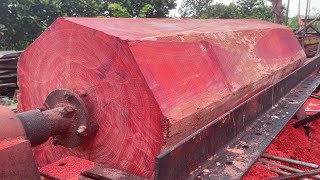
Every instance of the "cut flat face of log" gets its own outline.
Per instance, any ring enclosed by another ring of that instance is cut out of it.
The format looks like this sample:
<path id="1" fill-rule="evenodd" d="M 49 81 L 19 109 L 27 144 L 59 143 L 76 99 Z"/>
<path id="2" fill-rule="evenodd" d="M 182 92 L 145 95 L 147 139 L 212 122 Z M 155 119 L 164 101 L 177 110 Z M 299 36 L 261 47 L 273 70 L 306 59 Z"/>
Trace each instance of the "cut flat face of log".
<path id="1" fill-rule="evenodd" d="M 96 122 L 101 126 L 95 138 L 91 143 L 72 149 L 52 145 L 52 138 L 45 144 L 34 149 L 38 164 L 42 166 L 56 161 L 64 157 L 73 155 L 81 158 L 88 159 L 139 175 L 148 177 L 152 175 L 154 167 L 154 157 L 159 154 L 162 142 L 162 131 L 160 122 L 162 116 L 158 106 L 125 42 L 92 29 L 80 26 L 61 19 L 52 26 L 34 42 L 22 56 L 19 65 L 19 87 L 21 87 L 20 108 L 24 111 L 39 107 L 45 100 L 47 95 L 53 90 L 61 88 L 73 90 L 86 90 L 88 94 L 84 99 L 85 104 L 89 112 L 91 122 Z"/>
<path id="2" fill-rule="evenodd" d="M 34 150 L 38 163 L 42 166 L 67 156 L 77 156 L 144 177 L 151 178 L 153 173 L 155 158 L 161 151 L 168 148 L 253 95 L 284 77 L 302 64 L 305 57 L 304 52 L 290 29 L 276 24 L 255 20 L 191 20 L 163 19 L 124 19 L 102 18 L 59 18 L 24 52 L 20 60 L 18 70 L 19 86 L 21 90 L 20 101 L 20 111 L 26 111 L 40 106 L 51 91 L 61 88 L 73 90 L 86 90 L 88 94 L 84 100 L 89 112 L 91 122 L 97 122 L 101 127 L 94 141 L 76 148 L 70 149 L 52 145 L 52 139 Z"/>

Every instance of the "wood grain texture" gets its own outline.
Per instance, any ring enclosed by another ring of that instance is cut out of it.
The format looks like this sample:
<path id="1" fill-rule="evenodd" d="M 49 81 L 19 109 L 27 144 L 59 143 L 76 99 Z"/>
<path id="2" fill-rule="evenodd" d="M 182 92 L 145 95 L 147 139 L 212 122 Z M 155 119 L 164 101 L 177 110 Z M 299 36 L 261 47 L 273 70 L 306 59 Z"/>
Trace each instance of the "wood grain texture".
<path id="1" fill-rule="evenodd" d="M 38 162 L 42 166 L 70 155 L 81 157 L 115 168 L 148 178 L 152 177 L 155 157 L 163 150 L 168 148 L 206 124 L 251 96 L 277 81 L 298 67 L 303 61 L 305 54 L 289 28 L 266 22 L 254 20 L 198 20 L 152 19 L 74 18 L 60 18 L 51 26 L 23 53 L 18 67 L 19 86 L 21 90 L 20 103 L 20 110 L 29 110 L 41 105 L 50 91 L 60 88 L 66 88 L 72 90 L 87 90 L 89 94 L 84 101 L 89 110 L 90 121 L 98 122 L 101 127 L 94 141 L 78 148 L 70 149 L 53 146 L 51 140 L 35 150 Z"/>
<path id="2" fill-rule="evenodd" d="M 19 87 L 21 87 L 20 106 L 22 111 L 33 109 L 42 104 L 49 93 L 55 89 L 62 88 L 74 90 L 86 90 L 89 94 L 84 100 L 89 112 L 91 122 L 96 121 L 100 126 L 97 136 L 91 144 L 86 144 L 80 147 L 71 149 L 53 145 L 51 139 L 45 144 L 35 149 L 35 154 L 40 167 L 68 156 L 76 156 L 131 172 L 138 175 L 150 177 L 153 173 L 154 163 L 154 157 L 159 153 L 162 142 L 161 117 L 161 112 L 134 60 L 126 42 L 94 30 L 71 23 L 61 18 L 35 41 L 23 54 L 19 63 Z"/>

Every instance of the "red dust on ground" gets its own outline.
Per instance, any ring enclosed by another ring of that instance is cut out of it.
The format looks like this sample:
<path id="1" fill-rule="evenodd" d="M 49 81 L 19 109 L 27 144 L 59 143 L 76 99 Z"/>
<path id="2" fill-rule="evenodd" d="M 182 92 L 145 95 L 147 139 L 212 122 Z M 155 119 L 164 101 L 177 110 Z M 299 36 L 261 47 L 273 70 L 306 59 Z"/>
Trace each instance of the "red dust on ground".
<path id="1" fill-rule="evenodd" d="M 320 165 L 320 120 L 317 120 L 311 123 L 309 137 L 307 136 L 303 127 L 293 128 L 292 124 L 298 120 L 292 119 L 276 138 L 271 145 L 267 148 L 266 153 L 283 157 L 288 158 L 314 163 Z M 280 176 L 275 173 L 269 171 L 261 167 L 256 163 L 247 174 L 243 179 L 246 180 L 258 180 L 276 177 Z M 307 109 L 320 110 L 320 100 L 311 98 L 305 103 L 304 107 Z M 287 165 L 303 170 L 311 170 L 308 168 L 290 164 L 283 163 L 281 164 Z M 277 163 L 282 163 L 278 161 Z M 274 168 L 274 166 L 271 167 Z"/>
<path id="2" fill-rule="evenodd" d="M 94 162 L 79 158 L 71 156 L 62 159 L 39 169 L 42 174 L 45 174 L 58 179 L 65 180 L 77 180 L 82 172 L 90 169 L 94 167 Z"/>

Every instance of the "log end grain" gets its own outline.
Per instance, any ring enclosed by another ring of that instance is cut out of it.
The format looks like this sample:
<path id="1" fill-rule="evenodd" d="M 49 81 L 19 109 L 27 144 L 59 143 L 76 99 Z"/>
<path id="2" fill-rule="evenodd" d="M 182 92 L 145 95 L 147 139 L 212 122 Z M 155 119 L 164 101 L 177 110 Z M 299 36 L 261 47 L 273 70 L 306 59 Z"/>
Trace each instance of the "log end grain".
<path id="1" fill-rule="evenodd" d="M 59 19 L 48 29 L 24 52 L 18 65 L 19 85 L 21 89 L 20 102 L 20 111 L 26 111 L 41 106 L 48 94 L 53 90 L 62 88 L 74 91 L 85 90 L 88 95 L 83 99 L 90 115 L 90 122 L 96 122 L 101 126 L 94 140 L 77 148 L 70 149 L 59 146 L 54 146 L 51 139 L 46 143 L 35 149 L 35 153 L 39 165 L 43 166 L 67 156 L 75 156 L 103 164 L 141 176 L 150 177 L 153 172 L 155 156 L 159 154 L 162 142 L 163 132 L 161 125 L 161 112 L 139 69 L 134 60 L 126 42 L 92 29 L 77 25 L 63 19 Z"/>

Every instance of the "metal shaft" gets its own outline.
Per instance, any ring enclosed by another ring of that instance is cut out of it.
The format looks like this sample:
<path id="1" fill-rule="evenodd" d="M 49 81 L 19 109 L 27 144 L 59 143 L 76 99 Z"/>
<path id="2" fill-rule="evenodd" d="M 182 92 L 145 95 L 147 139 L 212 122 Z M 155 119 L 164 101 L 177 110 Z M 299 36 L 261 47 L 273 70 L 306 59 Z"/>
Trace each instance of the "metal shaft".
<path id="1" fill-rule="evenodd" d="M 317 94 L 313 94 L 309 96 L 315 98 L 319 100 L 320 100 L 320 96 L 316 95 Z"/>
<path id="2" fill-rule="evenodd" d="M 54 135 L 62 133 L 68 130 L 72 122 L 72 120 L 71 118 L 73 117 L 75 110 L 71 107 L 73 106 L 66 106 L 64 107 L 59 107 L 52 109 L 44 111 L 41 113 L 43 114 L 46 121 L 48 121 L 49 124 L 51 128 L 51 134 Z"/>
<path id="3" fill-rule="evenodd" d="M 47 141 L 49 138 L 51 136 L 66 132 L 72 123 L 72 115 L 74 110 L 69 106 L 64 107 L 59 107 L 45 111 L 35 110 L 19 113 L 16 115 L 20 120 L 25 130 L 27 138 L 30 142 L 32 147 L 39 145 Z"/>
<path id="4" fill-rule="evenodd" d="M 319 119 L 320 117 L 320 112 L 319 112 L 315 114 L 305 118 L 301 120 L 294 123 L 293 126 L 294 128 L 298 128 L 299 127 L 307 124 Z"/>
<path id="5" fill-rule="evenodd" d="M 259 159 L 260 162 L 264 162 L 264 163 L 277 166 L 281 168 L 282 169 L 287 170 L 291 172 L 300 173 L 305 171 L 302 171 L 302 170 L 291 167 L 284 165 L 280 164 L 270 161 L 262 159 Z M 318 175 L 316 176 L 315 176 L 312 178 L 319 179 L 320 179 L 320 176 Z"/>
<path id="6" fill-rule="evenodd" d="M 319 169 L 319 165 L 311 163 L 300 161 L 292 159 L 281 157 L 265 153 L 261 156 L 267 158 L 281 161 L 286 162 L 293 164 L 299 165 L 303 166 L 317 169 L 318 167 Z"/>
<path id="7" fill-rule="evenodd" d="M 275 172 L 281 175 L 291 175 L 291 173 L 278 169 L 269 167 L 264 165 L 257 165 L 264 168 L 273 172 Z"/>
<path id="8" fill-rule="evenodd" d="M 302 172 L 289 175 L 282 176 L 277 178 L 273 178 L 269 180 L 284 180 L 297 178 L 309 176 L 315 175 L 320 173 L 320 169 L 317 169 L 309 171 L 305 172 Z"/>
<path id="9" fill-rule="evenodd" d="M 304 110 L 307 112 L 320 112 L 320 110 Z"/>
<path id="10" fill-rule="evenodd" d="M 257 165 L 259 166 L 269 170 L 269 171 L 274 172 L 281 175 L 291 175 L 291 173 L 285 171 L 279 170 L 281 169 L 271 168 L 270 167 L 263 165 Z M 299 178 L 302 180 L 309 180 L 306 178 Z"/>

